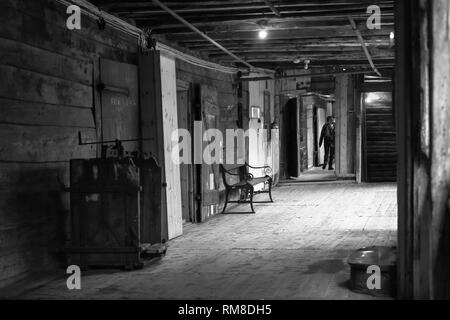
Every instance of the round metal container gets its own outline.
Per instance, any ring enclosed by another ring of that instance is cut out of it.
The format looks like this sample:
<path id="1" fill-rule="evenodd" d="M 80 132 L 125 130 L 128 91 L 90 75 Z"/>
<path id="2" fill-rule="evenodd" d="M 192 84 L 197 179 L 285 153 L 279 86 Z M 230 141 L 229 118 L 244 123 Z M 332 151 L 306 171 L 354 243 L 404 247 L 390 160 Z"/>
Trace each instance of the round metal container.
<path id="1" fill-rule="evenodd" d="M 396 251 L 396 247 L 388 247 L 374 246 L 359 249 L 350 255 L 348 259 L 348 263 L 351 268 L 351 274 L 349 286 L 351 290 L 360 293 L 368 294 L 376 296 L 395 296 L 396 292 L 396 264 L 397 258 Z M 367 281 L 373 274 L 368 272 L 368 268 L 372 266 L 378 266 L 380 269 L 380 288 L 369 289 Z"/>

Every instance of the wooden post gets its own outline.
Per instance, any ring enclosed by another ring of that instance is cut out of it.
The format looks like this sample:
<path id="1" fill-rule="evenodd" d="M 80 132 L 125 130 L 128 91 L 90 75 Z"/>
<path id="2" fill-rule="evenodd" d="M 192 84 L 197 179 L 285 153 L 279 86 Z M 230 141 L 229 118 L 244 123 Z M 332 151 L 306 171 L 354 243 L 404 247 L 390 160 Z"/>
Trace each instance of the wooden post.
<path id="1" fill-rule="evenodd" d="M 335 166 L 337 177 L 355 174 L 356 141 L 356 130 L 354 118 L 355 116 L 355 109 L 354 105 L 355 101 L 355 94 L 353 77 L 348 75 L 340 75 L 336 77 L 336 102 L 334 106 L 334 114 L 336 121 Z"/>

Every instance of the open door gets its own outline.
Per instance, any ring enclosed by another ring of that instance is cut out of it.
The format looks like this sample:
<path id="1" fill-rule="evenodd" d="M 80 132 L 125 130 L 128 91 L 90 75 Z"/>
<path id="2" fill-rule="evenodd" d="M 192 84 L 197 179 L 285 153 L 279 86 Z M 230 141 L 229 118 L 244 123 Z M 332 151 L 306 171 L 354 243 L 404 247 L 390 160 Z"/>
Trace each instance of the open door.
<path id="1" fill-rule="evenodd" d="M 208 165 L 204 160 L 201 166 L 200 179 L 201 201 L 199 222 L 203 221 L 216 214 L 219 212 L 220 192 L 219 194 L 220 179 L 219 164 Z M 220 112 L 218 101 L 218 92 L 216 87 L 205 85 L 201 85 L 199 95 L 200 101 L 202 128 L 202 138 L 208 129 L 217 129 Z M 208 141 L 203 141 L 203 145 L 202 152 L 211 143 Z"/>
<path id="2" fill-rule="evenodd" d="M 181 198 L 182 202 L 182 219 L 184 223 L 194 222 L 193 214 L 194 212 L 194 185 L 193 181 L 194 175 L 193 165 L 189 163 L 184 163 L 180 165 Z M 190 99 L 190 88 L 189 83 L 183 81 L 177 80 L 177 99 L 178 121 L 178 127 L 181 129 L 185 129 L 192 133 L 193 127 L 193 120 Z"/>

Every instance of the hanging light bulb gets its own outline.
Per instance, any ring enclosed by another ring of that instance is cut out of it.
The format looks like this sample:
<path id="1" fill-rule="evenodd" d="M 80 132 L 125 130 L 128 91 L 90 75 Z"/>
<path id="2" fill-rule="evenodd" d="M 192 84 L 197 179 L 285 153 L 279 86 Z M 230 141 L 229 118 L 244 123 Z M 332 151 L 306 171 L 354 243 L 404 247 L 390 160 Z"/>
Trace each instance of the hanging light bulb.
<path id="1" fill-rule="evenodd" d="M 258 35 L 260 39 L 265 39 L 267 37 L 268 33 L 266 30 L 262 29 L 263 30 L 260 30 Z"/>
<path id="2" fill-rule="evenodd" d="M 390 37 L 390 48 L 392 48 L 394 46 L 395 42 L 395 36 L 394 32 L 390 32 L 389 39 Z"/>

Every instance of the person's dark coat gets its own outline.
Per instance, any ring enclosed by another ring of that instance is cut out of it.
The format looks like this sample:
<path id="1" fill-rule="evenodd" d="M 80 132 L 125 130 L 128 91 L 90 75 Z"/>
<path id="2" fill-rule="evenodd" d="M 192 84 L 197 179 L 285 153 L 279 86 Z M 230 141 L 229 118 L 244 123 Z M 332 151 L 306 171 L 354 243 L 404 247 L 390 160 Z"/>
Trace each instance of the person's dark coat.
<path id="1" fill-rule="evenodd" d="M 320 147 L 322 146 L 324 139 L 326 144 L 334 144 L 335 138 L 335 131 L 334 126 L 331 125 L 333 124 L 327 123 L 323 126 L 320 137 L 319 146 Z"/>

